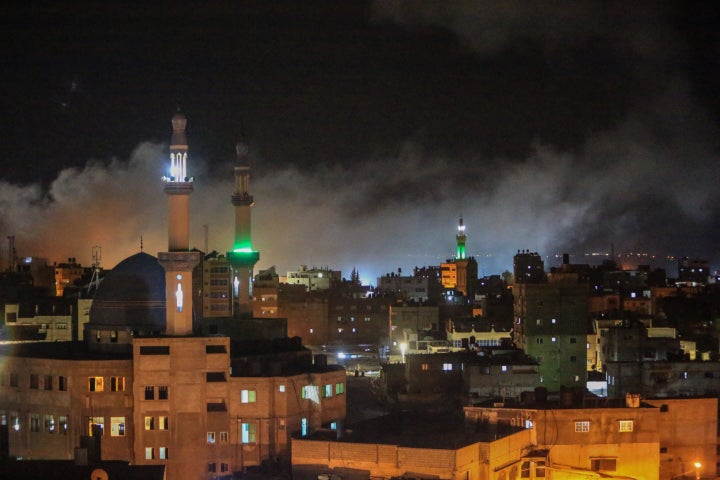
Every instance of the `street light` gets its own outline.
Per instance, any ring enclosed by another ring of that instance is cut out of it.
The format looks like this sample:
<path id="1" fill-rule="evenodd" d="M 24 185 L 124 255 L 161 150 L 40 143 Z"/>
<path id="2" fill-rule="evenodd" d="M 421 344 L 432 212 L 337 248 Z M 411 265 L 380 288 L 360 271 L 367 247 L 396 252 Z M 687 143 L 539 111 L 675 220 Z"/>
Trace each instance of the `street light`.
<path id="1" fill-rule="evenodd" d="M 696 475 L 695 476 L 696 480 L 699 480 L 700 478 L 700 468 L 702 467 L 702 463 L 698 461 L 697 461 L 693 463 L 696 471 Z"/>

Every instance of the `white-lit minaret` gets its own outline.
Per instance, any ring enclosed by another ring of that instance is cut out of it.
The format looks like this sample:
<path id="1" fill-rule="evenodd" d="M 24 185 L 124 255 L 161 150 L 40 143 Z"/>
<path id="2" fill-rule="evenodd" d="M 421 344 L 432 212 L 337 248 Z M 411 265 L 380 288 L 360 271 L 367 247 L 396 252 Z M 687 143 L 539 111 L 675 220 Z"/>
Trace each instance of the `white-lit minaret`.
<path id="1" fill-rule="evenodd" d="M 233 268 L 233 315 L 237 316 L 252 312 L 252 287 L 253 269 L 259 258 L 259 252 L 253 250 L 251 238 L 251 208 L 254 203 L 254 199 L 249 190 L 250 170 L 247 145 L 239 142 L 236 146 L 237 157 L 234 169 L 234 190 L 232 198 L 235 214 L 235 231 L 232 251 L 227 252 L 227 257 Z"/>
<path id="2" fill-rule="evenodd" d="M 165 271 L 166 287 L 166 335 L 189 335 L 193 333 L 192 277 L 193 268 L 200 262 L 200 252 L 190 252 L 189 244 L 190 228 L 189 210 L 190 196 L 193 191 L 193 178 L 187 174 L 188 147 L 185 131 L 187 121 L 185 115 L 179 112 L 172 117 L 173 131 L 170 144 L 170 168 L 167 176 L 163 177 L 164 191 L 168 198 L 168 252 L 158 252 L 158 261 Z"/>

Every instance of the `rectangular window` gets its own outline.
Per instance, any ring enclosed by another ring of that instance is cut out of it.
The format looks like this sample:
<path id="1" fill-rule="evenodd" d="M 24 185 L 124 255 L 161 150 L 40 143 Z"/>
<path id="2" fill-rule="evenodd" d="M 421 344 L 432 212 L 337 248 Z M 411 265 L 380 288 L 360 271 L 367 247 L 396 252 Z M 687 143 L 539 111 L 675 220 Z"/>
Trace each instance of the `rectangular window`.
<path id="1" fill-rule="evenodd" d="M 44 390 L 52 390 L 53 388 L 53 379 L 52 375 L 45 375 L 44 378 L 43 384 Z"/>
<path id="2" fill-rule="evenodd" d="M 575 432 L 589 432 L 590 426 L 590 422 L 588 421 L 575 421 Z"/>
<path id="3" fill-rule="evenodd" d="M 219 432 L 219 443 L 228 443 L 229 436 L 227 431 L 221 431 L 223 432 Z"/>
<path id="4" fill-rule="evenodd" d="M 12 387 L 18 387 L 19 385 L 19 378 L 17 373 L 13 372 L 12 371 L 9 375 L 9 386 Z"/>
<path id="5" fill-rule="evenodd" d="M 67 391 L 67 380 L 65 376 L 58 376 L 58 390 L 63 391 Z"/>
<path id="6" fill-rule="evenodd" d="M 159 416 L 158 419 L 158 429 L 163 430 L 168 430 L 169 427 L 168 416 Z"/>
<path id="7" fill-rule="evenodd" d="M 21 424 L 20 419 L 18 412 L 11 412 L 10 415 L 10 421 L 11 427 L 15 432 L 19 432 L 21 428 Z"/>
<path id="8" fill-rule="evenodd" d="M 422 364 L 421 365 L 421 370 L 424 371 L 429 371 L 430 367 L 428 363 L 424 363 Z"/>
<path id="9" fill-rule="evenodd" d="M 207 432 L 207 443 L 210 444 L 215 444 L 216 437 L 215 436 L 215 432 Z"/>
<path id="10" fill-rule="evenodd" d="M 37 374 L 31 374 L 30 377 L 30 388 L 33 389 L 38 389 L 39 387 L 39 375 Z"/>
<path id="11" fill-rule="evenodd" d="M 225 382 L 226 380 L 225 373 L 223 372 L 206 372 L 206 381 L 209 382 Z"/>
<path id="12" fill-rule="evenodd" d="M 285 385 L 279 385 L 279 387 L 278 388 L 280 393 L 284 393 L 285 391 Z"/>
<path id="13" fill-rule="evenodd" d="M 150 416 L 145 416 L 144 418 L 145 430 L 154 430 L 155 426 L 154 417 Z"/>
<path id="14" fill-rule="evenodd" d="M 159 386 L 158 389 L 158 399 L 161 400 L 167 400 L 168 398 L 168 387 L 166 386 Z"/>
<path id="15" fill-rule="evenodd" d="M 56 426 L 55 419 L 53 415 L 45 415 L 45 430 L 49 433 L 55 433 L 56 431 Z"/>
<path id="16" fill-rule="evenodd" d="M 155 387 L 153 386 L 146 386 L 145 388 L 145 392 L 144 396 L 145 400 L 154 400 L 155 398 Z"/>
<path id="17" fill-rule="evenodd" d="M 242 390 L 241 393 L 241 403 L 255 403 L 256 401 L 256 391 L 254 390 Z"/>
<path id="18" fill-rule="evenodd" d="M 168 447 L 159 447 L 159 459 L 163 460 L 167 460 L 169 458 L 168 453 Z"/>
<path id="19" fill-rule="evenodd" d="M 631 420 L 620 420 L 619 423 L 619 432 L 633 432 L 634 428 L 634 422 Z"/>
<path id="20" fill-rule="evenodd" d="M 443 371 L 452 371 L 453 369 L 453 367 L 451 363 L 444 363 L 443 366 Z"/>
<path id="21" fill-rule="evenodd" d="M 329 385 L 324 385 L 323 390 L 323 397 L 325 398 L 332 397 L 332 385 L 328 384 Z"/>
<path id="22" fill-rule="evenodd" d="M 89 377 L 88 380 L 88 390 L 92 392 L 99 392 L 103 391 L 103 377 Z"/>
<path id="23" fill-rule="evenodd" d="M 59 434 L 66 435 L 67 435 L 68 429 L 68 417 L 66 416 L 59 416 L 58 420 L 58 424 Z"/>
<path id="24" fill-rule="evenodd" d="M 154 455 L 154 448 L 152 447 L 146 447 L 145 450 L 145 459 L 147 460 L 151 460 L 155 458 Z"/>
<path id="25" fill-rule="evenodd" d="M 93 436 L 93 426 L 100 427 L 102 433 L 104 436 L 104 417 L 88 417 L 88 434 L 89 436 Z"/>
<path id="26" fill-rule="evenodd" d="M 169 355 L 169 346 L 140 346 L 140 355 Z"/>
<path id="27" fill-rule="evenodd" d="M 225 345 L 206 345 L 206 353 L 209 354 L 216 354 L 227 353 Z"/>
<path id="28" fill-rule="evenodd" d="M 252 423 L 242 423 L 242 429 L 241 427 L 242 435 L 242 443 L 255 443 L 256 439 L 256 424 Z"/>
<path id="29" fill-rule="evenodd" d="M 125 417 L 111 417 L 111 436 L 125 436 Z"/>
<path id="30" fill-rule="evenodd" d="M 208 463 L 208 472 L 211 473 L 215 473 L 216 471 L 216 463 Z"/>
<path id="31" fill-rule="evenodd" d="M 594 471 L 616 471 L 616 458 L 597 458 L 595 459 L 591 459 L 591 469 Z"/>
<path id="32" fill-rule="evenodd" d="M 124 391 L 125 389 L 125 377 L 111 377 L 111 391 L 115 392 L 120 391 Z"/>
<path id="33" fill-rule="evenodd" d="M 229 470 L 229 464 L 225 463 L 221 463 L 221 472 L 228 472 Z"/>
<path id="34" fill-rule="evenodd" d="M 344 394 L 345 390 L 345 384 L 343 383 L 339 383 L 335 384 L 335 394 L 338 395 Z"/>
<path id="35" fill-rule="evenodd" d="M 33 432 L 40 432 L 40 416 L 39 414 L 31 413 L 30 416 L 30 431 Z"/>

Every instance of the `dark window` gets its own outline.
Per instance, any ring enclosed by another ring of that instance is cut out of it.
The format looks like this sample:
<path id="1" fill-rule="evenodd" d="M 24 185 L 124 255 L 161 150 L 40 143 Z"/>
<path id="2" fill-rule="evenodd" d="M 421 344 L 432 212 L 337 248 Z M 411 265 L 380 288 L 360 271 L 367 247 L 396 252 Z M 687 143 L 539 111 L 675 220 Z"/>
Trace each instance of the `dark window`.
<path id="1" fill-rule="evenodd" d="M 39 387 L 39 375 L 35 374 L 31 374 L 30 377 L 30 388 L 33 389 L 38 389 Z"/>
<path id="2" fill-rule="evenodd" d="M 58 390 L 63 391 L 67 391 L 67 381 L 65 376 L 58 376 Z"/>
<path id="3" fill-rule="evenodd" d="M 167 400 L 168 398 L 168 387 L 166 386 L 159 386 L 158 389 L 158 399 L 163 400 Z"/>
<path id="4" fill-rule="evenodd" d="M 602 458 L 604 459 L 591 459 L 591 469 L 594 471 L 616 471 L 616 459 Z"/>
<path id="5" fill-rule="evenodd" d="M 225 373 L 223 372 L 207 372 L 206 375 L 206 381 L 209 382 L 225 382 L 226 380 Z"/>
<path id="6" fill-rule="evenodd" d="M 206 345 L 206 353 L 209 354 L 222 353 L 226 353 L 226 346 L 224 345 Z"/>
<path id="7" fill-rule="evenodd" d="M 140 355 L 169 355 L 169 346 L 140 346 Z"/>
<path id="8" fill-rule="evenodd" d="M 145 400 L 154 400 L 155 396 L 155 387 L 153 386 L 146 386 L 145 389 Z"/>
<path id="9" fill-rule="evenodd" d="M 11 372 L 9 378 L 9 386 L 14 387 L 18 387 L 19 385 L 19 378 L 17 373 Z"/>
<path id="10" fill-rule="evenodd" d="M 45 390 L 52 390 L 53 386 L 52 375 L 45 375 L 44 378 L 43 386 Z"/>
<path id="11" fill-rule="evenodd" d="M 213 473 L 216 472 L 216 463 L 208 463 L 208 471 L 209 473 Z"/>
<path id="12" fill-rule="evenodd" d="M 660 408 L 660 412 L 668 412 L 668 405 L 666 404 L 662 404 Z"/>

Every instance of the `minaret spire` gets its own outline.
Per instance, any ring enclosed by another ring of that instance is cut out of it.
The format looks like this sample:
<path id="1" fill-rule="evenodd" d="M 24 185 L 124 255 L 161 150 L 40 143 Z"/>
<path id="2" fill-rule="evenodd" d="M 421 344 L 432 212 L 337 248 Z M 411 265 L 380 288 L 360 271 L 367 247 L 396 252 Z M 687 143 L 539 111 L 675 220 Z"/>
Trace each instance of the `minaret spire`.
<path id="1" fill-rule="evenodd" d="M 164 191 L 168 198 L 168 251 L 158 253 L 158 260 L 166 274 L 166 334 L 171 335 L 192 335 L 192 271 L 200 260 L 200 253 L 189 251 L 189 234 L 190 230 L 189 207 L 190 196 L 193 191 L 193 177 L 189 177 L 187 173 L 188 147 L 185 132 L 187 120 L 184 114 L 178 111 L 172 118 L 172 135 L 170 145 L 170 160 L 169 175 L 163 177 Z"/>
<path id="2" fill-rule="evenodd" d="M 456 259 L 461 260 L 466 258 L 466 254 L 465 245 L 466 241 L 465 228 L 463 221 L 462 214 L 459 219 L 458 230 L 456 237 L 457 248 Z"/>
<path id="3" fill-rule="evenodd" d="M 240 141 L 236 146 L 236 162 L 234 168 L 234 191 L 231 199 L 235 212 L 235 228 L 232 251 L 227 253 L 227 257 L 233 268 L 233 312 L 235 316 L 247 313 L 252 311 L 252 287 L 253 267 L 259 259 L 259 252 L 253 250 L 251 234 L 251 208 L 254 204 L 254 199 L 250 192 L 250 170 L 247 145 Z"/>

